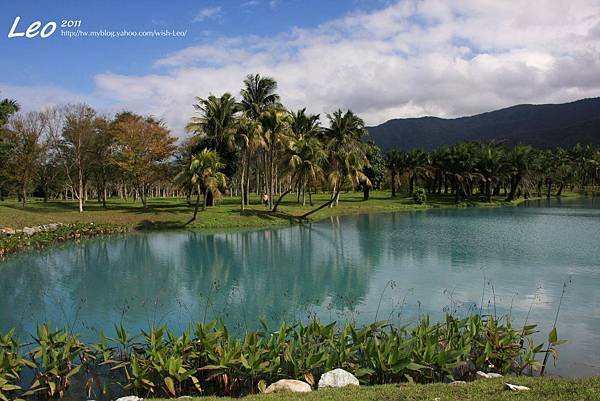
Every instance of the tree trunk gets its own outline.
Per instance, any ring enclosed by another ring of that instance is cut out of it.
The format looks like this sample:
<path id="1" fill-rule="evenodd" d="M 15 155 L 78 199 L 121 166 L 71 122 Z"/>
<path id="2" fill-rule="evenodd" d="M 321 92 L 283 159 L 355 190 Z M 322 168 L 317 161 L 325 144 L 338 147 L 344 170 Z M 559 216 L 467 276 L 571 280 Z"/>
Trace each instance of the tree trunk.
<path id="1" fill-rule="evenodd" d="M 392 193 L 391 195 L 392 197 L 396 197 L 396 173 L 394 172 L 392 172 L 391 177 L 391 189 Z"/>
<path id="2" fill-rule="evenodd" d="M 245 171 L 246 167 L 245 164 L 244 155 L 242 155 L 242 163 L 240 175 L 240 183 L 241 189 L 240 187 L 241 208 L 241 212 L 243 212 L 245 208 L 245 192 L 244 188 L 245 178 Z"/>
<path id="3" fill-rule="evenodd" d="M 214 206 L 214 196 L 213 192 L 209 189 L 208 188 L 205 192 L 205 199 L 204 210 L 206 210 L 206 207 L 209 206 L 211 207 Z"/>
<path id="4" fill-rule="evenodd" d="M 561 183 L 557 192 L 555 196 L 560 197 L 562 193 L 564 187 L 564 183 L 561 182 Z"/>
<path id="5" fill-rule="evenodd" d="M 22 184 L 21 189 L 22 202 L 22 206 L 24 207 L 26 203 L 26 188 L 25 184 Z"/>
<path id="6" fill-rule="evenodd" d="M 79 183 L 78 194 L 79 208 L 79 212 L 82 213 L 83 213 L 83 205 L 84 193 L 83 179 L 81 171 L 80 170 L 79 177 Z"/>
<path id="7" fill-rule="evenodd" d="M 330 205 L 337 199 L 337 195 L 339 195 L 339 190 L 329 201 L 314 209 L 300 216 L 303 220 L 312 214 L 315 213 L 324 208 Z"/>
<path id="8" fill-rule="evenodd" d="M 203 202 L 203 211 L 206 211 L 207 207 L 208 195 L 210 191 L 208 190 L 207 189 L 204 193 Z"/>
<path id="9" fill-rule="evenodd" d="M 516 192 L 517 194 L 517 189 L 522 179 L 521 174 L 516 174 L 513 178 L 511 184 L 510 192 L 507 197 L 505 201 L 511 201 L 515 200 Z"/>
<path id="10" fill-rule="evenodd" d="M 365 201 L 369 200 L 370 194 L 370 189 L 368 185 L 363 185 L 363 200 Z"/>
<path id="11" fill-rule="evenodd" d="M 193 216 L 192 217 L 189 221 L 184 224 L 187 225 L 196 220 L 198 210 L 200 201 L 200 191 L 198 187 L 197 199 L 196 197 L 196 199 Z"/>
<path id="12" fill-rule="evenodd" d="M 285 191 L 281 194 L 276 202 L 273 207 L 271 211 L 273 212 L 277 212 L 277 209 L 280 203 L 285 196 L 291 191 L 291 187 Z"/>

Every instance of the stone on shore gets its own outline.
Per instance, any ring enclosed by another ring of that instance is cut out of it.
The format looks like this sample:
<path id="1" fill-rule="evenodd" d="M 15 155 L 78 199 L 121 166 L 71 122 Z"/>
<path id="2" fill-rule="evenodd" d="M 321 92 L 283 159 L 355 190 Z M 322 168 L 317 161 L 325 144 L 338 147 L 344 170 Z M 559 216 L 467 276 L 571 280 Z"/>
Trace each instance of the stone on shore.
<path id="1" fill-rule="evenodd" d="M 337 368 L 322 375 L 320 379 L 318 384 L 318 388 L 339 388 L 351 385 L 359 386 L 359 380 L 352 374 L 342 369 Z"/>
<path id="2" fill-rule="evenodd" d="M 311 392 L 312 390 L 311 386 L 307 383 L 297 380 L 283 379 L 269 385 L 266 389 L 265 393 L 291 392 L 298 393 L 302 393 Z"/>
<path id="3" fill-rule="evenodd" d="M 143 399 L 136 396 L 126 396 L 117 399 L 114 401 L 142 401 Z"/>
<path id="4" fill-rule="evenodd" d="M 24 227 L 22 230 L 23 233 L 30 236 L 34 234 L 39 231 L 34 227 Z"/>
<path id="5" fill-rule="evenodd" d="M 509 383 L 504 383 L 506 389 L 517 392 L 522 391 L 526 391 L 530 390 L 530 388 L 525 386 L 511 384 Z"/>
<path id="6" fill-rule="evenodd" d="M 486 373 L 481 371 L 477 371 L 476 373 L 477 379 L 490 379 L 503 377 L 503 375 L 496 373 Z"/>

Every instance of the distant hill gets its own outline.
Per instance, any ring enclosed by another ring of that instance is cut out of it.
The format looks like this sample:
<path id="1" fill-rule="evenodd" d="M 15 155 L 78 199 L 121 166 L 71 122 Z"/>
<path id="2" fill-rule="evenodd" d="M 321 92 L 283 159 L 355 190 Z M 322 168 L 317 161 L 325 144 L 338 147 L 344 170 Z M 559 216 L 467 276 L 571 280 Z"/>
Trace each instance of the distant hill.
<path id="1" fill-rule="evenodd" d="M 406 149 L 420 148 L 429 150 L 463 141 L 482 140 L 506 140 L 508 144 L 525 143 L 544 148 L 558 146 L 568 147 L 579 143 L 600 145 L 600 98 L 590 98 L 562 104 L 547 104 L 537 105 L 523 104 L 467 117 L 448 119 L 433 117 L 394 119 L 374 127 L 368 127 L 370 138 L 385 151 L 395 147 Z"/>

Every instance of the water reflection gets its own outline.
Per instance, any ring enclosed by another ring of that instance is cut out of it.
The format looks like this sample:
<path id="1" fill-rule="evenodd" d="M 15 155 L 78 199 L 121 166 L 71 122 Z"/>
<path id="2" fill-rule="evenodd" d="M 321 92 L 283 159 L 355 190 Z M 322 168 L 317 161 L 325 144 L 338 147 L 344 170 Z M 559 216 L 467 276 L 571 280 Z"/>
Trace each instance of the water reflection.
<path id="1" fill-rule="evenodd" d="M 310 225 L 268 230 L 203 234 L 188 232 L 140 234 L 87 241 L 9 258 L 0 265 L 3 274 L 0 280 L 0 330 L 15 326 L 20 334 L 33 331 L 37 322 L 46 321 L 68 325 L 94 340 L 100 328 L 111 333 L 113 323 L 122 321 L 133 330 L 163 323 L 182 330 L 191 322 L 219 317 L 238 330 L 256 327 L 260 318 L 274 326 L 282 320 L 298 320 L 316 316 L 326 320 L 355 320 L 363 324 L 378 317 L 405 324 L 424 312 L 439 317 L 446 311 L 464 315 L 472 310 L 511 315 L 521 324 L 531 309 L 529 321 L 541 323 L 543 331 L 548 331 L 564 282 L 568 284 L 558 330 L 572 341 L 563 348 L 558 372 L 572 374 L 600 373 L 600 358 L 595 351 L 600 339 L 600 320 L 596 312 L 600 304 L 600 295 L 596 289 L 600 281 L 600 205 L 597 198 L 585 198 L 560 202 L 538 201 L 519 208 L 487 209 L 449 209 L 424 212 L 370 215 L 331 219 Z"/>

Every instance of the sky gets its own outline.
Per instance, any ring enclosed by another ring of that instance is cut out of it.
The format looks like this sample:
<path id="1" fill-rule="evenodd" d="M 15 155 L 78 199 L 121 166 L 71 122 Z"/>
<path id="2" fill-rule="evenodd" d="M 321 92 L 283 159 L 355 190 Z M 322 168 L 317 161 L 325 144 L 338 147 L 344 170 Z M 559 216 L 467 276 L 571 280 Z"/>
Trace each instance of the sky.
<path id="1" fill-rule="evenodd" d="M 469 115 L 522 103 L 555 103 L 600 96 L 600 0 L 452 0 L 267 0 L 217 1 L 213 0 L 77 1 L 42 0 L 22 2 L 4 2 L 0 11 L 0 98 L 15 98 L 26 112 L 56 104 L 84 102 L 104 113 L 130 110 L 163 118 L 175 135 L 183 136 L 183 128 L 193 113 L 194 96 L 220 95 L 226 91 L 238 96 L 245 75 L 257 72 L 277 79 L 283 102 L 291 109 L 303 108 L 324 115 L 339 108 L 354 110 L 371 126 L 389 119 L 429 115 L 448 117 Z M 25 32 L 30 23 L 39 20 L 42 25 L 54 21 L 59 25 L 50 37 L 8 37 L 16 17 L 21 17 L 14 32 Z M 123 32 L 177 31 L 178 37 L 90 37 L 90 32 Z M 62 20 L 82 21 L 79 28 L 60 27 Z M 89 36 L 67 37 L 67 32 L 83 31 Z"/>

